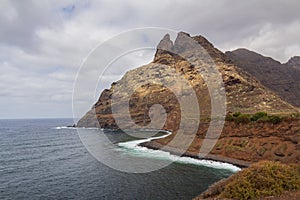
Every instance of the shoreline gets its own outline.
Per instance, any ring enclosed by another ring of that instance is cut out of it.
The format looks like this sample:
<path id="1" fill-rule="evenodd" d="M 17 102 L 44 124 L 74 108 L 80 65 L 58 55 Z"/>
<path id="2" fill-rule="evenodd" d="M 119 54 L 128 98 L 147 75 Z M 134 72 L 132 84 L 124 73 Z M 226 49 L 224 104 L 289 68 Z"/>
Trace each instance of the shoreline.
<path id="1" fill-rule="evenodd" d="M 156 152 L 158 157 L 161 157 L 161 155 L 166 155 L 168 160 L 169 159 L 176 162 L 182 162 L 188 164 L 192 164 L 201 165 L 213 168 L 220 169 L 227 169 L 234 172 L 239 171 L 246 166 L 237 163 L 236 165 L 233 164 L 225 161 L 224 159 L 221 161 L 216 159 L 210 158 L 206 158 L 200 159 L 194 155 L 188 154 L 182 155 L 182 152 L 180 153 L 170 149 L 160 148 L 154 148 L 151 144 L 151 146 L 142 145 L 144 144 L 151 143 L 155 140 L 162 139 L 172 134 L 172 132 L 164 130 L 155 130 L 159 132 L 168 133 L 160 136 L 153 136 L 149 138 L 136 140 L 125 142 L 118 143 L 118 146 L 128 149 L 142 150 L 144 152 L 143 148 L 146 149 L 151 152 Z"/>
<path id="2" fill-rule="evenodd" d="M 173 148 L 168 148 L 156 142 L 154 141 L 160 139 L 161 139 L 168 136 L 173 132 L 169 130 L 139 130 L 142 131 L 154 131 L 167 133 L 165 135 L 153 138 L 148 138 L 148 140 L 138 144 L 138 146 L 143 147 L 154 150 L 159 150 L 167 152 L 173 155 L 175 155 L 181 157 L 186 157 L 195 159 L 200 160 L 205 160 L 218 162 L 230 164 L 240 168 L 245 168 L 249 167 L 253 163 L 245 161 L 227 157 L 222 156 L 213 154 L 208 154 L 204 157 L 202 158 L 201 159 L 197 153 L 188 152 L 182 153 Z M 90 128 L 71 126 L 67 126 L 65 127 L 56 127 L 56 129 L 64 129 L 62 128 L 71 129 L 83 128 L 88 129 L 98 129 L 105 130 L 101 128 Z M 112 130 L 115 131 L 119 129 L 106 129 L 106 130 Z M 160 150 L 163 148 L 164 147 L 164 150 Z"/>
<path id="3" fill-rule="evenodd" d="M 164 150 L 162 150 L 170 153 L 170 154 L 182 157 L 187 157 L 199 160 L 206 160 L 219 162 L 224 163 L 231 164 L 240 168 L 246 168 L 248 167 L 253 163 L 245 161 L 231 158 L 226 157 L 212 154 L 209 154 L 202 158 L 199 157 L 198 154 L 190 152 L 181 153 L 177 151 L 175 150 L 177 149 L 166 148 L 165 146 L 158 143 L 154 141 L 150 141 L 148 142 L 144 142 L 139 144 L 139 146 L 144 147 L 155 150 L 161 150 L 164 146 Z"/>

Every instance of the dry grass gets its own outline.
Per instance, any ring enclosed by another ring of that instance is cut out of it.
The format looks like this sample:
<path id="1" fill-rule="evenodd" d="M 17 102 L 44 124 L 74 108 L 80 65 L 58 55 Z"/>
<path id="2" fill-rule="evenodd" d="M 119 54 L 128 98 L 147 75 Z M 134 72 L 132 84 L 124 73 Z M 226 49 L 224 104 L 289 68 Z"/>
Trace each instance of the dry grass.
<path id="1" fill-rule="evenodd" d="M 237 199 L 258 199 L 262 197 L 271 196 L 276 196 L 281 194 L 285 191 L 289 191 L 296 190 L 300 188 L 300 169 L 299 165 L 290 165 L 282 164 L 278 162 L 268 161 L 264 161 L 257 163 L 248 168 L 241 171 L 231 177 L 228 181 L 222 193 L 218 196 L 222 198 Z"/>

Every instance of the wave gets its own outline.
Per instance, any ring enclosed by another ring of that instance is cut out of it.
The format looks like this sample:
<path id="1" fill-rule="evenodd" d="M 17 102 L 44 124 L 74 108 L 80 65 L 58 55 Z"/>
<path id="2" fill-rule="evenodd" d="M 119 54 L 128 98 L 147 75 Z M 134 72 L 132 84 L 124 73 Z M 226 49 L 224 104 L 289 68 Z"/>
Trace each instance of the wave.
<path id="1" fill-rule="evenodd" d="M 95 130 L 99 130 L 99 128 L 95 128 L 89 127 L 91 128 L 79 127 L 65 126 L 61 126 L 53 128 L 58 130 L 63 129 L 76 129 L 74 130 L 78 129 L 82 129 Z M 103 130 L 102 128 L 101 130 Z"/>
<path id="2" fill-rule="evenodd" d="M 224 169 L 229 170 L 235 172 L 241 170 L 241 168 L 231 164 L 222 162 L 209 160 L 201 159 L 197 159 L 189 157 L 183 157 L 175 155 L 172 155 L 171 153 L 164 151 L 160 150 L 156 150 L 150 149 L 146 147 L 138 146 L 142 143 L 151 141 L 151 140 L 164 138 L 168 136 L 173 133 L 166 131 L 162 131 L 168 133 L 162 136 L 154 137 L 144 139 L 118 143 L 118 146 L 136 156 L 150 157 L 152 158 L 165 160 L 166 159 L 174 162 L 186 164 L 191 164 L 204 166 L 217 169 Z"/>

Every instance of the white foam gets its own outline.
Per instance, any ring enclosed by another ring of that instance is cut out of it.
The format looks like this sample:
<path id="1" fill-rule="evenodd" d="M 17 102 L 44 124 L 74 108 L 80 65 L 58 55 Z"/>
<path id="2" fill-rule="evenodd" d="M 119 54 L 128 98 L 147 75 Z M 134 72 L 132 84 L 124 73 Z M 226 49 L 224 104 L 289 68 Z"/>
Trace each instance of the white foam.
<path id="1" fill-rule="evenodd" d="M 97 130 L 100 128 L 92 128 L 78 127 L 71 127 L 65 126 L 61 126 L 59 127 L 58 127 L 53 128 L 59 130 L 62 129 L 86 129 L 93 130 Z"/>
<path id="2" fill-rule="evenodd" d="M 180 163 L 189 164 L 199 165 L 218 169 L 226 169 L 235 172 L 241 170 L 240 168 L 231 164 L 216 161 L 206 160 L 202 160 L 189 157 L 183 157 L 175 155 L 173 155 L 168 152 L 160 150 L 155 150 L 140 146 L 138 145 L 142 143 L 151 141 L 151 140 L 164 138 L 170 135 L 171 133 L 172 132 L 163 131 L 168 133 L 162 136 L 148 138 L 146 139 L 137 140 L 126 142 L 118 143 L 118 146 L 136 156 L 151 157 L 151 158 L 160 159 L 165 159 Z"/>

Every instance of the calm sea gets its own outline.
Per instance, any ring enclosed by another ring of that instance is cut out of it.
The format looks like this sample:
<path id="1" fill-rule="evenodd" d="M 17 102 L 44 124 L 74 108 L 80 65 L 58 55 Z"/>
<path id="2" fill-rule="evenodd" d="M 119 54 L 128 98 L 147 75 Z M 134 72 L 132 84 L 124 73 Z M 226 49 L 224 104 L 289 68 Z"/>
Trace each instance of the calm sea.
<path id="1" fill-rule="evenodd" d="M 0 199 L 110 199 L 114 200 L 119 199 L 190 199 L 196 196 L 206 189 L 213 183 L 234 173 L 229 169 L 218 169 L 191 162 L 175 162 L 167 167 L 153 172 L 141 174 L 133 174 L 117 171 L 108 167 L 94 159 L 87 151 L 81 142 L 75 129 L 63 129 L 56 128 L 72 124 L 72 119 L 28 119 L 24 120 L 0 120 Z M 110 140 L 120 140 L 125 141 L 130 139 L 120 132 L 108 132 Z M 129 155 L 131 151 L 127 151 L 128 156 L 135 156 Z M 150 157 L 147 159 L 155 159 Z"/>

